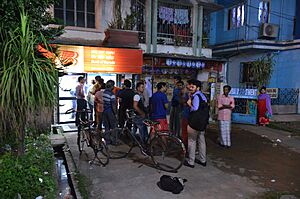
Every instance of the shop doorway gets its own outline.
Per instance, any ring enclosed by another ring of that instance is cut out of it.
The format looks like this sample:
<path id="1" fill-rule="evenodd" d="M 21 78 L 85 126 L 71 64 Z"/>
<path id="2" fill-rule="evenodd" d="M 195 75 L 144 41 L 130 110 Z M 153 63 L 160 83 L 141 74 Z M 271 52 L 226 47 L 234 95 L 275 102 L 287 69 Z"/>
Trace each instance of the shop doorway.
<path id="1" fill-rule="evenodd" d="M 61 77 L 59 77 L 58 98 L 59 99 L 57 109 L 57 123 L 62 124 L 69 124 L 74 123 L 75 125 L 75 113 L 73 114 L 65 114 L 66 111 L 72 108 L 76 110 L 76 100 L 75 89 L 78 84 L 78 77 L 83 76 L 87 79 L 87 74 L 85 73 L 70 73 L 72 74 L 68 74 Z"/>
<path id="2" fill-rule="evenodd" d="M 58 93 L 58 99 L 59 99 L 56 111 L 56 123 L 57 123 L 63 126 L 64 132 L 70 132 L 75 131 L 78 129 L 75 125 L 75 113 L 73 114 L 65 114 L 67 110 L 72 109 L 70 108 L 76 109 L 76 98 L 75 89 L 78 84 L 78 77 L 83 75 L 86 80 L 86 82 L 84 86 L 84 90 L 86 97 L 88 92 L 92 85 L 92 80 L 94 80 L 97 75 L 99 75 L 104 79 L 104 83 L 105 82 L 109 80 L 113 80 L 116 81 L 116 74 L 109 74 L 87 73 L 70 73 L 59 78 L 59 85 L 57 93 Z"/>

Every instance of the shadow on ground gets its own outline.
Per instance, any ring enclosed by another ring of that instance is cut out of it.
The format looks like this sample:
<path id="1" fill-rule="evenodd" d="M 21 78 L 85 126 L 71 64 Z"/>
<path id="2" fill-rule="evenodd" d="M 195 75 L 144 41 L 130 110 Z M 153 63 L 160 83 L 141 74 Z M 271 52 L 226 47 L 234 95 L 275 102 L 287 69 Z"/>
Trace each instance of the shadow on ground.
<path id="1" fill-rule="evenodd" d="M 229 149 L 223 148 L 217 144 L 218 133 L 219 131 L 217 125 L 210 125 L 206 133 L 207 147 L 207 152 L 214 165 L 224 171 L 248 177 L 258 184 L 275 192 L 290 193 L 300 197 L 300 154 L 283 147 L 278 143 L 274 143 L 268 139 L 247 131 L 238 128 L 233 125 L 232 132 L 232 147 Z"/>

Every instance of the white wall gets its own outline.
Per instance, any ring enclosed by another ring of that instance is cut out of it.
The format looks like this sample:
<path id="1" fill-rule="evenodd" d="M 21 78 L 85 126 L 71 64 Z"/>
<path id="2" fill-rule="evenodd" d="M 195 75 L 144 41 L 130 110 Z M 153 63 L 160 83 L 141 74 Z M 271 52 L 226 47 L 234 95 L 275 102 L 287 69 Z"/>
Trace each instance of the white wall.
<path id="1" fill-rule="evenodd" d="M 175 53 L 176 54 L 189 55 L 193 55 L 193 51 L 192 47 L 183 47 L 167 45 L 159 45 L 158 43 L 157 48 L 157 53 L 166 53 L 171 54 Z M 212 56 L 212 51 L 213 50 L 204 48 L 202 51 L 203 56 L 207 58 L 211 58 Z M 139 45 L 143 51 L 144 52 L 146 52 L 146 45 L 144 44 L 139 44 Z"/>

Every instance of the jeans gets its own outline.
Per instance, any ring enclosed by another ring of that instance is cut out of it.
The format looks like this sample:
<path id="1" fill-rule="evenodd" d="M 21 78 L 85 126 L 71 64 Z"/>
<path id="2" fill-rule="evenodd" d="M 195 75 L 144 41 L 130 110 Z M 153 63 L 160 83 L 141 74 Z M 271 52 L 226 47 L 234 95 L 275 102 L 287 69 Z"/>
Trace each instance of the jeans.
<path id="1" fill-rule="evenodd" d="M 77 99 L 77 111 L 84 111 L 82 110 L 87 108 L 87 103 L 85 99 Z M 79 124 L 79 116 L 82 121 L 86 121 L 86 113 L 82 112 L 78 112 L 76 113 L 76 117 L 75 122 L 77 127 Z"/>
<path id="2" fill-rule="evenodd" d="M 146 119 L 139 116 L 137 116 L 133 118 L 133 133 L 136 133 L 138 127 L 140 135 L 142 144 L 145 145 L 147 141 L 148 133 L 148 131 L 147 126 L 142 122 Z"/>
<path id="3" fill-rule="evenodd" d="M 104 137 L 107 143 L 111 143 L 110 136 L 108 133 L 112 133 L 112 131 L 109 131 L 116 128 L 117 126 L 117 120 L 115 116 L 112 111 L 104 111 L 102 117 L 103 124 L 105 129 Z"/>

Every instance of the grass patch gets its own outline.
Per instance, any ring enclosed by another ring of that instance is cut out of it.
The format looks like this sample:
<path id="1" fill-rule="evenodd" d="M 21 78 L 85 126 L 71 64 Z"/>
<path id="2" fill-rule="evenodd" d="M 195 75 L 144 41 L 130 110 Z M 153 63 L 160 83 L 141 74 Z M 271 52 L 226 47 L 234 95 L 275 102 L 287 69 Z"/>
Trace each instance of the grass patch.
<path id="1" fill-rule="evenodd" d="M 269 192 L 266 192 L 261 195 L 257 198 L 255 199 L 280 199 L 282 196 L 287 195 L 293 195 L 293 194 L 285 192 L 267 191 Z"/>
<path id="2" fill-rule="evenodd" d="M 88 185 L 89 183 L 88 179 L 83 175 L 81 174 L 77 171 L 76 172 L 75 179 L 77 183 L 78 189 L 80 193 L 83 198 L 84 199 L 89 199 Z"/>
<path id="3" fill-rule="evenodd" d="M 55 171 L 55 162 L 53 150 L 48 136 L 44 135 L 40 135 L 38 138 L 34 139 L 35 138 L 26 137 L 25 140 L 26 145 L 25 150 L 25 154 L 22 156 L 17 156 L 13 151 L 9 151 L 0 156 L 0 198 L 17 198 L 18 194 L 22 199 L 32 199 L 41 196 L 45 199 L 51 199 L 56 198 L 57 190 L 56 178 Z"/>
<path id="4" fill-rule="evenodd" d="M 274 129 L 286 131 L 291 133 L 292 136 L 300 136 L 300 122 L 269 122 L 271 123 L 267 126 L 270 128 L 273 128 Z"/>

